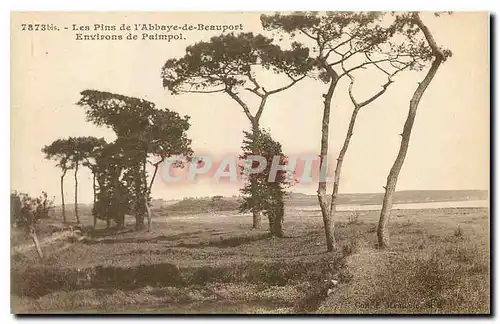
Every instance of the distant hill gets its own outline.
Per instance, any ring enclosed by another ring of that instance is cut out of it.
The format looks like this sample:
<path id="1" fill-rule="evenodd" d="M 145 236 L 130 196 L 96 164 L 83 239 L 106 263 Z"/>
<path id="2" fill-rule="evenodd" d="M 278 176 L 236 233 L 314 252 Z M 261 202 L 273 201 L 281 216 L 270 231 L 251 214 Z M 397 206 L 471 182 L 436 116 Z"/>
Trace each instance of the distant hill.
<path id="1" fill-rule="evenodd" d="M 198 214 L 201 213 L 213 213 L 227 211 L 237 211 L 241 203 L 241 199 L 234 197 L 229 197 L 215 196 L 210 198 L 186 198 L 177 202 L 156 207 L 153 211 L 159 214 L 166 213 L 170 215 Z"/>

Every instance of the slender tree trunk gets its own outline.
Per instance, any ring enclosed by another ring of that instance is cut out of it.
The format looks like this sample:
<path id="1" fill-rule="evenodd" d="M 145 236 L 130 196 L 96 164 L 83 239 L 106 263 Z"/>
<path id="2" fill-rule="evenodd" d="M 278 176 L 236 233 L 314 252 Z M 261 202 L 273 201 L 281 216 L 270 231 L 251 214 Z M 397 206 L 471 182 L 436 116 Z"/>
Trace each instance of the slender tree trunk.
<path id="1" fill-rule="evenodd" d="M 119 217 L 117 219 L 117 228 L 121 229 L 125 227 L 125 215 L 124 213 L 120 213 Z"/>
<path id="2" fill-rule="evenodd" d="M 93 174 L 93 209 L 92 207 L 93 215 L 93 227 L 95 228 L 97 224 L 97 213 L 94 212 L 95 208 L 96 200 L 96 176 L 94 171 Z"/>
<path id="3" fill-rule="evenodd" d="M 430 69 L 424 79 L 416 89 L 410 102 L 408 115 L 403 129 L 401 142 L 398 154 L 387 178 L 387 182 L 385 188 L 385 192 L 377 232 L 379 248 L 385 248 L 389 246 L 389 234 L 387 228 L 393 203 L 393 195 L 395 191 L 398 177 L 402 167 L 408 150 L 411 133 L 419 103 L 426 89 L 434 77 L 439 67 L 443 61 L 444 57 L 442 54 L 436 55 Z"/>
<path id="4" fill-rule="evenodd" d="M 151 230 L 151 222 L 152 224 L 151 212 L 148 201 L 146 200 L 145 204 L 147 220 L 147 231 L 150 232 Z"/>
<path id="5" fill-rule="evenodd" d="M 149 205 L 149 203 L 150 187 L 148 187 L 146 170 L 146 160 L 144 160 L 143 165 L 143 180 L 145 188 L 144 203 L 145 210 L 147 219 L 147 231 L 150 232 L 151 230 L 151 215 Z M 156 175 L 157 169 L 156 167 L 154 176 Z M 151 187 L 154 180 L 154 177 L 151 182 Z"/>
<path id="6" fill-rule="evenodd" d="M 135 213 L 136 223 L 135 228 L 136 230 L 140 230 L 144 229 L 145 225 L 144 226 L 145 211 L 141 211 L 136 209 L 136 215 Z M 144 197 L 138 197 L 138 199 L 136 199 L 135 204 L 140 205 L 142 205 L 144 202 Z"/>
<path id="7" fill-rule="evenodd" d="M 36 232 L 32 227 L 29 231 L 29 234 L 32 239 L 33 242 L 36 248 L 37 252 L 38 255 L 40 259 L 43 259 L 43 253 L 37 237 Z"/>
<path id="8" fill-rule="evenodd" d="M 337 160 L 334 176 L 333 190 L 332 191 L 330 206 L 330 218 L 335 219 L 335 216 L 337 204 L 338 193 L 340 185 L 340 180 L 343 162 L 348 149 L 355 125 L 358 114 L 361 108 L 369 104 L 381 96 L 387 89 L 392 82 L 391 78 L 389 76 L 388 82 L 382 86 L 382 90 L 381 90 L 367 100 L 361 103 L 359 103 L 355 100 L 352 89 L 354 84 L 354 78 L 344 69 L 345 73 L 348 75 L 351 80 L 348 90 L 351 101 L 353 103 L 354 107 L 350 120 L 347 132 L 341 149 L 338 155 Z"/>
<path id="9" fill-rule="evenodd" d="M 77 174 L 79 165 L 78 161 L 75 166 L 74 181 L 75 179 L 75 200 L 74 198 L 75 204 L 75 215 L 78 225 L 80 222 L 80 221 L 78 213 L 78 197 L 77 199 L 78 193 L 78 181 Z"/>
<path id="10" fill-rule="evenodd" d="M 156 177 L 159 166 L 164 160 L 163 158 L 162 160 L 154 164 L 154 171 L 150 182 L 148 188 L 148 193 L 151 194 L 152 188 L 155 178 Z"/>
<path id="11" fill-rule="evenodd" d="M 264 214 L 265 216 L 267 213 L 269 225 L 269 229 L 271 236 L 275 236 L 276 227 L 275 224 L 275 216 L 273 211 L 269 210 L 267 211 L 265 211 Z"/>
<path id="12" fill-rule="evenodd" d="M 144 214 L 138 212 L 137 214 L 136 212 L 136 227 L 135 225 L 136 230 L 139 230 L 144 229 Z"/>
<path id="13" fill-rule="evenodd" d="M 325 159 L 327 159 L 328 151 L 329 127 L 331 101 L 338 79 L 339 78 L 333 75 L 327 93 L 323 95 L 324 99 L 324 109 L 322 123 L 322 129 L 320 161 L 320 170 L 324 170 L 324 179 L 320 176 L 318 187 L 318 199 L 323 219 L 326 241 L 328 252 L 333 251 L 335 242 L 334 231 L 334 225 L 328 208 L 326 194 L 326 168 L 324 168 Z M 335 75 L 335 72 L 331 73 Z"/>
<path id="14" fill-rule="evenodd" d="M 64 169 L 63 173 L 61 176 L 60 182 L 61 196 L 62 210 L 63 222 L 65 225 L 67 221 L 66 216 L 65 208 L 64 191 L 64 178 L 66 174 L 67 170 L 68 169 Z"/>
<path id="15" fill-rule="evenodd" d="M 273 233 L 275 236 L 280 238 L 284 237 L 283 227 L 284 211 L 284 207 L 282 203 L 277 209 L 275 212 L 274 228 Z"/>
<path id="16" fill-rule="evenodd" d="M 258 189 L 257 178 L 250 176 L 250 181 L 253 204 L 252 212 L 253 216 L 253 223 L 252 228 L 257 229 L 261 228 L 262 224 L 261 218 L 261 210 L 257 206 L 258 204 L 256 200 L 258 199 Z M 259 155 L 258 148 L 258 143 L 257 143 L 260 132 L 259 125 L 259 121 L 255 119 L 252 122 L 252 131 L 254 139 L 252 145 L 252 155 Z"/>
<path id="17" fill-rule="evenodd" d="M 257 229 L 261 228 L 261 212 L 258 208 L 254 208 L 252 209 L 252 213 L 253 219 L 252 228 Z M 252 193 L 254 193 L 257 191 L 256 188 L 257 187 L 256 180 L 253 178 L 250 179 L 251 183 Z M 251 195 L 254 196 L 254 194 Z"/>
<path id="18" fill-rule="evenodd" d="M 144 176 L 143 161 L 137 162 L 137 165 L 134 165 L 134 200 L 135 220 L 135 227 L 136 231 L 144 229 L 145 206 L 143 206 L 144 202 L 144 197 L 147 191 L 147 184 L 144 183 Z"/>
<path id="19" fill-rule="evenodd" d="M 274 235 L 277 237 L 282 238 L 284 237 L 284 233 L 282 225 L 282 221 L 278 219 L 277 218 L 275 222 L 275 226 Z"/>
<path id="20" fill-rule="evenodd" d="M 340 183 L 340 177 L 344 158 L 348 149 L 350 142 L 351 137 L 352 137 L 357 115 L 361 107 L 360 106 L 356 106 L 353 111 L 351 117 L 346 136 L 342 147 L 339 153 L 335 170 L 333 188 L 331 196 L 330 209 L 330 218 L 335 220 L 335 215 L 336 211 L 338 194 Z"/>
<path id="21" fill-rule="evenodd" d="M 159 165 L 165 160 L 163 158 L 162 160 L 154 164 L 154 171 L 150 182 L 147 191 L 147 197 L 149 197 L 151 193 L 155 178 L 156 177 Z M 151 225 L 152 221 L 151 217 L 152 217 L 147 198 L 146 197 L 145 205 L 146 203 L 146 207 L 147 219 L 148 223 L 147 228 L 148 232 L 151 231 Z M 144 176 L 144 180 L 147 185 L 147 179 L 145 174 Z M 145 169 L 145 164 L 144 166 L 144 171 Z"/>

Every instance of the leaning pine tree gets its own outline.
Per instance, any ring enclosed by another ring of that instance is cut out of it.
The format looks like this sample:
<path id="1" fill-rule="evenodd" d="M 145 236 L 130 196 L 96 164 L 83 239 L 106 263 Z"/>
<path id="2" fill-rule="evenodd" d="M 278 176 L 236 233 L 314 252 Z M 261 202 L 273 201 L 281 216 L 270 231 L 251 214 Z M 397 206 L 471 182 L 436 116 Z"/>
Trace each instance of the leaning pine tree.
<path id="1" fill-rule="evenodd" d="M 421 47 L 427 50 L 429 54 L 426 60 L 432 60 L 432 63 L 423 80 L 418 84 L 409 103 L 409 108 L 406 120 L 401 134 L 401 141 L 398 154 L 393 164 L 387 177 L 384 196 L 377 230 L 378 244 L 378 248 L 386 248 L 390 245 L 388 228 L 393 202 L 393 197 L 400 172 L 403 166 L 409 147 L 411 134 L 420 101 L 426 90 L 434 78 L 439 68 L 452 54 L 450 50 L 442 48 L 438 45 L 429 29 L 422 20 L 419 13 L 413 12 L 414 13 L 403 14 L 398 21 L 398 28 L 405 33 L 414 35 L 421 34 L 425 40 L 421 42 Z"/>
<path id="2" fill-rule="evenodd" d="M 245 161 L 256 153 L 263 158 L 260 162 L 255 160 L 252 163 L 252 169 L 262 170 L 259 173 L 245 174 L 246 167 L 242 167 L 242 172 L 245 177 L 246 184 L 241 190 L 243 197 L 243 201 L 240 207 L 240 212 L 247 212 L 256 209 L 262 210 L 269 220 L 269 227 L 271 236 L 282 237 L 284 236 L 283 228 L 285 188 L 290 186 L 291 182 L 288 179 L 285 171 L 278 171 L 275 177 L 270 180 L 271 168 L 274 157 L 282 165 L 286 163 L 287 158 L 283 153 L 280 143 L 272 139 L 270 133 L 262 129 L 257 137 L 253 132 L 244 132 L 244 138 L 242 147 L 243 153 L 240 157 Z M 256 185 L 257 190 L 251 185 Z"/>

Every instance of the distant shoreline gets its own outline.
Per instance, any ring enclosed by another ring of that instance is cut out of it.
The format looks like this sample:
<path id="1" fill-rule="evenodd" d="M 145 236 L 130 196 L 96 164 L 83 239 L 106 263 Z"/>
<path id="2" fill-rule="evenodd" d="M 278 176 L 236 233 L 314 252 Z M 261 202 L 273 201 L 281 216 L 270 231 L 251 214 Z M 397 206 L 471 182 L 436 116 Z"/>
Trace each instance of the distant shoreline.
<path id="1" fill-rule="evenodd" d="M 440 201 L 428 202 L 406 203 L 397 203 L 393 205 L 392 210 L 409 210 L 432 209 L 464 208 L 489 208 L 489 200 L 470 200 L 460 201 L 454 200 L 456 201 Z M 337 211 L 376 211 L 381 210 L 382 204 L 365 205 L 361 205 L 348 204 L 344 205 L 337 205 Z M 296 209 L 306 211 L 320 211 L 319 206 L 304 206 L 300 207 L 296 207 Z"/>
<path id="2" fill-rule="evenodd" d="M 403 190 L 395 192 L 394 199 L 394 204 L 410 204 L 444 202 L 473 201 L 483 201 L 489 199 L 489 190 Z M 337 198 L 339 205 L 381 205 L 384 193 L 340 193 Z M 203 201 L 210 200 L 215 198 L 227 201 L 236 201 L 241 198 L 237 196 L 225 196 L 215 195 L 217 196 L 195 197 L 187 197 L 180 199 L 173 199 L 165 200 L 161 198 L 153 198 L 152 201 L 153 206 L 169 206 L 187 200 L 196 200 Z M 313 206 L 318 204 L 317 196 L 312 194 L 307 194 L 292 192 L 287 196 L 287 203 L 291 206 Z M 91 208 L 93 203 L 85 203 L 78 206 Z M 74 204 L 65 204 L 68 209 L 73 208 Z M 55 208 L 60 210 L 60 205 L 56 205 Z"/>

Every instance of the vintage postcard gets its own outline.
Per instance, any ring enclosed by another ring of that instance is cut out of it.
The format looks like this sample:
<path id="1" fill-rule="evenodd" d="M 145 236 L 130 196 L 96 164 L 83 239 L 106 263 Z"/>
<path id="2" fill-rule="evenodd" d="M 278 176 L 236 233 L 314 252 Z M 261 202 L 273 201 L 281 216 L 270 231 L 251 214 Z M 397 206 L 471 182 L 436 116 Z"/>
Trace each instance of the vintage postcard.
<path id="1" fill-rule="evenodd" d="M 482 12 L 15 12 L 11 13 L 11 312 L 17 314 L 145 313 L 172 314 L 490 314 L 490 144 L 489 13 Z"/>

